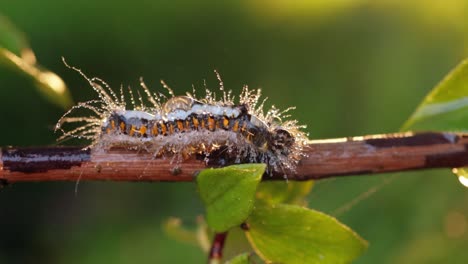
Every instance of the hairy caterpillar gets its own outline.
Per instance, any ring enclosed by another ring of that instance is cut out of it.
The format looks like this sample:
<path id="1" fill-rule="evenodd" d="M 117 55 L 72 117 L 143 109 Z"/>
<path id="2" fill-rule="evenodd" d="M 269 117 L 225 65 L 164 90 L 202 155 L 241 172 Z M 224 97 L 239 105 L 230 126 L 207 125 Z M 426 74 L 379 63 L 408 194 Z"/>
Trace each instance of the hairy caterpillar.
<path id="1" fill-rule="evenodd" d="M 207 162 L 214 162 L 220 165 L 232 163 L 267 163 L 268 172 L 288 174 L 294 171 L 299 161 L 304 155 L 304 150 L 307 140 L 307 134 L 300 130 L 305 127 L 298 124 L 296 120 L 282 121 L 290 116 L 285 113 L 294 108 L 281 111 L 274 107 L 264 113 L 263 107 L 266 99 L 260 101 L 261 89 L 250 90 L 245 85 L 236 104 L 231 91 L 225 91 L 220 75 L 215 71 L 220 83 L 221 98 L 217 99 L 214 92 L 205 88 L 206 96 L 197 99 L 194 91 L 178 97 L 162 80 L 161 82 L 168 94 L 152 93 L 140 79 L 141 88 L 136 90 L 128 89 L 132 107 L 128 110 L 123 87 L 120 88 L 119 97 L 107 83 L 98 78 L 89 78 L 80 70 L 65 63 L 65 65 L 81 74 L 88 82 L 98 95 L 98 99 L 80 103 L 73 107 L 61 117 L 56 126 L 64 134 L 58 139 L 83 138 L 91 141 L 90 147 L 95 151 L 105 151 L 114 147 L 124 147 L 139 151 L 144 150 L 154 154 L 154 158 L 171 156 L 179 160 L 195 155 L 202 155 Z M 90 114 L 82 116 L 74 116 L 78 109 L 86 109 Z M 67 131 L 62 128 L 66 123 L 75 125 L 75 127 Z M 138 96 L 134 96 L 135 91 Z"/>

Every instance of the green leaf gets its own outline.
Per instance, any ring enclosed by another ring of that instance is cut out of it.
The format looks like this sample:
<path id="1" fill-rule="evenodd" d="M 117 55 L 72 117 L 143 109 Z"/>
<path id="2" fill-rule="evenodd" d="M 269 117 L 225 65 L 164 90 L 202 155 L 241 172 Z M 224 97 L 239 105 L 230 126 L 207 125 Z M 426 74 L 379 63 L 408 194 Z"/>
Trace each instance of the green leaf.
<path id="1" fill-rule="evenodd" d="M 305 198 L 310 192 L 314 183 L 313 179 L 309 181 L 267 181 L 261 182 L 258 188 L 256 197 L 261 200 L 268 203 L 272 204 L 279 203 L 284 203 L 302 205 L 306 204 Z"/>
<path id="2" fill-rule="evenodd" d="M 317 211 L 298 206 L 282 204 L 270 205 L 263 203 L 259 201 L 247 222 L 249 230 L 246 233 L 257 254 L 261 256 L 266 262 L 293 263 L 349 263 L 363 253 L 367 247 L 367 242 L 360 237 L 348 227 L 342 224 L 332 217 Z"/>
<path id="3" fill-rule="evenodd" d="M 468 167 L 463 167 L 465 168 L 455 168 L 452 170 L 455 175 L 457 175 L 459 181 L 463 186 L 468 187 Z"/>
<path id="4" fill-rule="evenodd" d="M 415 130 L 450 131 L 468 132 L 468 59 L 465 59 L 450 72 L 426 97 L 410 118 L 404 125 L 402 130 L 407 130 L 411 129 Z M 459 180 L 464 186 L 468 186 L 468 168 L 459 168 L 452 171 L 458 176 Z"/>
<path id="5" fill-rule="evenodd" d="M 254 253 L 253 249 L 245 234 L 245 231 L 240 227 L 234 227 L 230 229 L 226 238 L 223 251 L 223 259 L 225 260 L 230 259 L 242 253 L 247 252 Z M 254 255 L 252 253 L 251 260 L 254 259 Z"/>
<path id="6" fill-rule="evenodd" d="M 210 238 L 212 234 L 210 233 L 202 217 L 197 218 L 197 229 L 190 229 L 182 225 L 182 221 L 178 218 L 172 217 L 163 222 L 162 228 L 166 235 L 171 238 L 177 241 L 184 243 L 199 246 L 206 254 L 209 251 L 211 243 Z"/>
<path id="7" fill-rule="evenodd" d="M 468 131 L 468 60 L 464 60 L 451 71 L 423 100 L 416 110 L 403 126 L 402 130 L 415 130 Z"/>
<path id="8" fill-rule="evenodd" d="M 73 103 L 71 96 L 63 80 L 56 74 L 42 67 L 36 63 L 36 58 L 23 33 L 19 30 L 5 17 L 0 15 L 0 64 L 10 68 L 15 71 L 24 75 L 31 79 L 38 90 L 46 99 L 59 106 L 66 109 L 70 107 Z"/>
<path id="9" fill-rule="evenodd" d="M 41 67 L 36 64 L 30 64 L 24 59 L 18 56 L 6 49 L 0 47 L 0 64 L 3 64 L 20 73 L 21 73 L 30 78 L 43 96 L 53 103 L 65 109 L 73 104 L 68 88 L 62 79 L 56 74 Z"/>
<path id="10" fill-rule="evenodd" d="M 30 47 L 26 37 L 25 37 L 24 33 L 14 26 L 14 24 L 6 17 L 0 14 L 0 46 L 10 51 L 19 56 L 23 56 L 26 51 L 30 51 Z M 32 59 L 28 62 L 35 63 L 35 58 L 33 53 L 30 59 Z"/>
<path id="11" fill-rule="evenodd" d="M 175 240 L 186 243 L 194 245 L 198 245 L 197 235 L 195 231 L 190 230 L 182 226 L 182 221 L 178 218 L 171 217 L 163 223 L 163 229 L 167 235 Z"/>
<path id="12" fill-rule="evenodd" d="M 225 264 L 249 264 L 250 262 L 249 263 L 250 254 L 248 253 L 243 253 L 225 262 Z"/>
<path id="13" fill-rule="evenodd" d="M 250 214 L 253 208 L 255 198 L 254 198 L 257 187 L 266 169 L 266 164 L 240 164 L 217 169 L 207 169 L 202 171 L 197 177 L 197 182 L 200 195 L 206 207 L 208 225 L 217 232 L 223 232 L 232 227 L 240 225 Z"/>

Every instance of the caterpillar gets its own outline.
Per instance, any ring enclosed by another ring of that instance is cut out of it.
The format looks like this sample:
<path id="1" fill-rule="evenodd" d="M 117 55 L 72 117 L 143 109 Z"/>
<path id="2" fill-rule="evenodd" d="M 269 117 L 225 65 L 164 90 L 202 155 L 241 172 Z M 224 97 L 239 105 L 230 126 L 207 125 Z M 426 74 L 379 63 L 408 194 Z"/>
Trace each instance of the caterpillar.
<path id="1" fill-rule="evenodd" d="M 57 122 L 56 129 L 64 133 L 57 140 L 61 141 L 72 138 L 79 138 L 91 141 L 89 147 L 95 151 L 106 151 L 114 147 L 124 147 L 128 149 L 153 153 L 155 158 L 172 156 L 178 160 L 182 160 L 194 155 L 201 155 L 207 163 L 222 165 L 237 163 L 266 163 L 268 173 L 281 173 L 286 176 L 294 172 L 300 159 L 305 156 L 304 151 L 307 141 L 307 134 L 301 130 L 305 128 L 295 120 L 282 120 L 291 117 L 286 113 L 294 107 L 281 111 L 273 106 L 267 112 L 263 110 L 266 99 L 261 100 L 261 89 L 251 90 L 245 84 L 236 104 L 231 91 L 226 91 L 220 75 L 215 70 L 219 83 L 220 99 L 216 98 L 216 93 L 205 87 L 205 96 L 198 99 L 194 88 L 192 93 L 176 96 L 173 91 L 165 82 L 161 82 L 167 93 L 152 93 L 140 78 L 140 88 L 136 90 L 128 89 L 127 93 L 130 97 L 132 108 L 127 110 L 126 94 L 121 86 L 119 95 L 104 81 L 95 77 L 89 78 L 80 69 L 70 66 L 64 61 L 65 65 L 82 75 L 98 95 L 98 99 L 79 103 L 66 112 Z M 88 115 L 75 116 L 79 109 L 87 109 Z M 75 124 L 73 128 L 68 131 L 62 127 L 66 124 Z"/>

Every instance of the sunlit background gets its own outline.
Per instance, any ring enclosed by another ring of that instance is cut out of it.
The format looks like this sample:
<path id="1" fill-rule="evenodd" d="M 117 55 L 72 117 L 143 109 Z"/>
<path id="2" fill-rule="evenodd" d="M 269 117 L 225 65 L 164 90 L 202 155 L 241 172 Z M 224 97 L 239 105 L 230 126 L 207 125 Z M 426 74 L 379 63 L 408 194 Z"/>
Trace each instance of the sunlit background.
<path id="1" fill-rule="evenodd" d="M 61 56 L 91 76 L 99 76 L 114 87 L 122 85 L 137 86 L 140 75 L 152 89 L 162 89 L 158 80 L 163 79 L 178 93 L 190 92 L 193 85 L 202 89 L 205 79 L 209 87 L 218 87 L 214 69 L 220 72 L 227 87 L 238 93 L 243 84 L 262 88 L 270 103 L 282 108 L 295 105 L 294 117 L 306 125 L 312 139 L 396 132 L 429 90 L 453 67 L 468 54 L 468 1 L 389 1 L 349 0 L 290 1 L 284 0 L 224 1 L 83 1 L 45 0 L 41 1 L 0 1 L 0 12 L 24 32 L 40 64 L 59 75 L 68 86 L 75 102 L 93 99 L 96 95 L 79 75 L 64 66 Z M 196 247 L 169 239 L 161 229 L 162 223 L 171 216 L 180 217 L 190 228 L 195 226 L 197 216 L 204 213 L 193 183 L 137 183 L 81 182 L 75 195 L 75 182 L 16 184 L 0 190 L 0 263 L 204 263 L 205 255 Z M 468 258 L 468 192 L 448 169 L 391 175 L 341 178 L 318 183 L 310 197 L 310 206 L 335 215 L 370 242 L 369 250 L 355 263 L 465 263 Z M 54 125 L 65 110 L 43 97 L 29 77 L 0 64 L 0 146 L 38 146 L 55 144 Z"/>

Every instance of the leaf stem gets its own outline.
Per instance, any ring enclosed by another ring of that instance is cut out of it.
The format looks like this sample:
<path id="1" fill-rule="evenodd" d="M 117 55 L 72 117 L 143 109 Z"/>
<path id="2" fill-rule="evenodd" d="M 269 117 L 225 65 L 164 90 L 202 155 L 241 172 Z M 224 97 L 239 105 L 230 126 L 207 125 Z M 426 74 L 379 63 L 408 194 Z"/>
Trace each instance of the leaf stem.
<path id="1" fill-rule="evenodd" d="M 222 233 L 216 233 L 213 240 L 209 254 L 208 259 L 208 263 L 211 264 L 219 264 L 222 258 L 222 255 L 225 242 L 228 232 L 224 232 Z"/>

